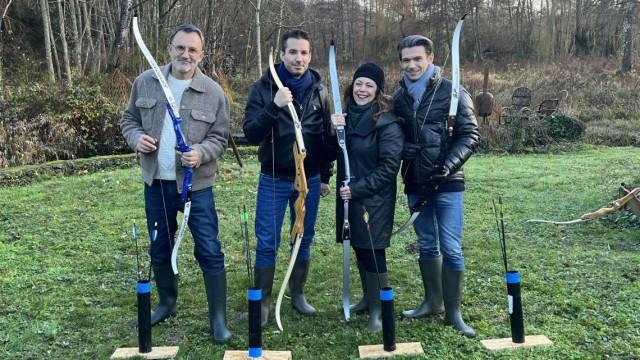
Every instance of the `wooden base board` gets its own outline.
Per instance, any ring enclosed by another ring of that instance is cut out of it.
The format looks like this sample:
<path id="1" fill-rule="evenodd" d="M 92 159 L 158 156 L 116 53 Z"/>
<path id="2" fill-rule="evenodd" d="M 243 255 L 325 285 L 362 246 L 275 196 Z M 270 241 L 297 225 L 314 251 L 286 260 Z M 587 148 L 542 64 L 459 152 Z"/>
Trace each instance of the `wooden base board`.
<path id="1" fill-rule="evenodd" d="M 261 359 L 266 360 L 292 360 L 292 355 L 290 351 L 275 351 L 263 350 L 263 355 Z M 248 353 L 245 349 L 244 351 L 225 351 L 224 355 L 223 360 L 244 360 L 249 359 Z"/>
<path id="2" fill-rule="evenodd" d="M 172 359 L 176 357 L 180 348 L 176 346 L 171 347 L 152 347 L 152 351 L 148 353 L 139 353 L 138 348 L 118 348 L 112 355 L 109 359 L 121 359 L 130 358 L 136 356 L 142 357 L 146 359 Z"/>
<path id="3" fill-rule="evenodd" d="M 396 350 L 389 352 L 384 350 L 382 344 L 374 345 L 363 345 L 358 347 L 359 353 L 360 358 L 379 358 L 390 357 L 398 355 L 403 355 L 420 354 L 424 353 L 423 349 L 420 342 L 414 342 L 410 343 L 396 343 Z"/>
<path id="4" fill-rule="evenodd" d="M 511 338 L 507 338 L 484 340 L 481 341 L 482 345 L 486 348 L 493 351 L 500 351 L 510 349 L 520 348 L 524 347 L 545 346 L 553 345 L 553 342 L 543 335 L 534 335 L 530 336 L 525 336 L 525 343 L 514 343 Z"/>

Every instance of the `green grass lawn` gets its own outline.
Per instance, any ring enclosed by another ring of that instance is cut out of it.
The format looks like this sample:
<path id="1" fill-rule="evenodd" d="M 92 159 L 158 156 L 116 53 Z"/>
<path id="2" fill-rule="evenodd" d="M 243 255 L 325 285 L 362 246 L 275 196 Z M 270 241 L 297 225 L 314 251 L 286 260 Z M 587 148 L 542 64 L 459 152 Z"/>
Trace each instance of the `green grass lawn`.
<path id="1" fill-rule="evenodd" d="M 608 204 L 616 195 L 619 182 L 636 183 L 640 180 L 640 148 L 590 148 L 562 154 L 511 156 L 482 155 L 473 157 L 465 168 L 467 183 L 464 243 L 466 259 L 466 292 L 462 310 L 467 323 L 478 331 L 477 339 L 467 339 L 444 326 L 442 316 L 417 320 L 397 320 L 396 342 L 421 342 L 426 353 L 421 358 L 576 358 L 636 358 L 640 356 L 640 231 L 638 220 L 621 213 L 589 223 L 563 226 L 523 223 L 530 218 L 573 219 Z M 144 224 L 142 185 L 137 168 L 42 180 L 26 187 L 0 188 L 0 358 L 56 359 L 107 358 L 119 346 L 137 346 L 135 278 L 136 255 L 130 232 L 133 223 Z M 206 301 L 201 273 L 194 258 L 190 234 L 182 243 L 179 260 L 181 272 L 179 315 L 153 329 L 153 345 L 180 345 L 179 359 L 221 359 L 225 350 L 239 350 L 247 348 L 246 291 L 248 284 L 239 231 L 239 206 L 247 205 L 253 222 L 258 169 L 256 157 L 245 157 L 246 169 L 238 169 L 231 157 L 225 158 L 214 186 L 229 279 L 228 322 L 234 337 L 224 346 L 214 344 L 209 338 Z M 284 333 L 278 333 L 273 320 L 263 333 L 263 348 L 274 350 L 292 350 L 294 359 L 346 359 L 358 357 L 358 345 L 382 343 L 381 334 L 370 335 L 366 329 L 367 316 L 355 316 L 346 324 L 341 311 L 341 248 L 334 243 L 334 197 L 322 199 L 312 254 L 312 267 L 306 294 L 320 314 L 312 318 L 302 318 L 287 304 L 283 304 Z M 553 347 L 524 349 L 495 354 L 483 349 L 479 340 L 509 337 L 506 291 L 491 200 L 503 191 L 508 207 L 507 219 L 508 247 L 512 267 L 521 271 L 525 330 L 529 335 L 542 334 L 554 341 Z M 415 236 L 410 229 L 394 238 L 388 254 L 390 279 L 396 294 L 396 312 L 415 306 L 423 296 L 414 244 Z M 406 197 L 397 197 L 396 227 L 407 220 Z M 273 292 L 278 291 L 288 258 L 283 245 Z M 361 293 L 356 267 L 352 267 L 352 303 Z M 141 239 L 148 238 L 144 228 Z M 145 252 L 141 260 L 148 264 Z"/>

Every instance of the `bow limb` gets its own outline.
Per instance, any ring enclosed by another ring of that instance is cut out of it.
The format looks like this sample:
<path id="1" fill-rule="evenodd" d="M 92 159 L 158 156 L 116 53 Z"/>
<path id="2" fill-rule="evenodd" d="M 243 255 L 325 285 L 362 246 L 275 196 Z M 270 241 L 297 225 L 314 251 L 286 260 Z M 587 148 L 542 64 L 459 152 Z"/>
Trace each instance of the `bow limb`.
<path id="1" fill-rule="evenodd" d="M 459 87 L 460 89 L 460 62 L 459 57 L 460 39 L 463 22 L 467 14 L 464 14 L 460 19 L 456 25 L 454 32 L 452 44 L 452 78 L 451 82 L 452 84 L 451 99 L 447 125 L 449 133 L 449 136 L 452 136 L 453 128 L 456 122 L 457 112 L 460 94 Z"/>
<path id="2" fill-rule="evenodd" d="M 167 107 L 168 113 L 172 121 L 174 132 L 176 136 L 176 148 L 181 152 L 189 152 L 193 150 L 187 145 L 186 138 L 181 128 L 182 121 L 177 104 L 168 84 L 157 63 L 145 44 L 140 33 L 138 23 L 138 18 L 134 16 L 132 27 L 135 40 L 145 58 L 151 67 L 156 77 L 160 84 L 167 101 Z M 179 233 L 172 250 L 171 261 L 174 274 L 178 275 L 177 262 L 177 252 L 187 225 L 190 211 L 191 201 L 192 180 L 193 168 L 182 166 L 183 173 L 184 177 L 181 189 L 181 198 L 184 203 L 183 221 L 180 227 Z"/>
<path id="3" fill-rule="evenodd" d="M 639 187 L 632 190 L 628 193 L 622 197 L 618 199 L 613 202 L 611 207 L 603 207 L 593 212 L 586 213 L 582 215 L 579 219 L 568 221 L 554 221 L 550 220 L 530 219 L 524 222 L 529 223 L 545 223 L 558 224 L 562 225 L 580 223 L 590 221 L 607 215 L 617 211 L 622 208 L 630 201 L 640 196 L 640 187 Z"/>
<path id="4" fill-rule="evenodd" d="M 290 236 L 293 243 L 288 267 L 284 279 L 280 288 L 276 304 L 276 320 L 278 328 L 283 331 L 280 315 L 282 303 L 286 286 L 293 270 L 304 232 L 304 221 L 306 210 L 306 197 L 308 193 L 306 175 L 304 167 L 304 160 L 306 156 L 306 150 L 302 134 L 302 127 L 295 108 L 292 103 L 288 103 L 287 106 L 293 122 L 296 140 L 293 145 L 293 154 L 295 169 L 295 175 L 294 186 L 299 195 L 294 203 L 295 220 L 291 230 Z M 269 66 L 271 75 L 273 80 L 279 89 L 285 88 L 277 75 L 273 61 L 273 51 L 271 50 L 269 54 Z"/>

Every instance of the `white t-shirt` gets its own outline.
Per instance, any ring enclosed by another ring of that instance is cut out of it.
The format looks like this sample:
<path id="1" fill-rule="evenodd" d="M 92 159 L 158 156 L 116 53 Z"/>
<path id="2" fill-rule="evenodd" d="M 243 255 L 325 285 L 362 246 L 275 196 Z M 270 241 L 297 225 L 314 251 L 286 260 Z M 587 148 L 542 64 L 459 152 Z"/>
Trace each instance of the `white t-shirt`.
<path id="1" fill-rule="evenodd" d="M 160 140 L 159 139 L 158 160 L 158 167 L 154 178 L 165 180 L 176 180 L 176 171 L 175 162 L 176 156 L 175 152 L 176 142 L 176 136 L 173 127 L 173 123 L 167 110 L 165 117 Z M 181 99 L 184 92 L 191 84 L 192 79 L 181 80 L 176 78 L 169 74 L 168 79 L 168 83 L 171 91 L 176 101 L 178 109 L 180 109 Z"/>

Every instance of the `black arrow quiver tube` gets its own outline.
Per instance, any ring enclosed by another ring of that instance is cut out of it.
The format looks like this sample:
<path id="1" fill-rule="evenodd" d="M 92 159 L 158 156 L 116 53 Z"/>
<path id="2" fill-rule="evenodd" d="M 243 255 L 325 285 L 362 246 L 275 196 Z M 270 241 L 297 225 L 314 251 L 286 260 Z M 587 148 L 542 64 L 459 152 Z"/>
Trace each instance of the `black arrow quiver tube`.
<path id="1" fill-rule="evenodd" d="M 524 343 L 525 339 L 523 317 L 521 297 L 521 277 L 519 271 L 508 271 L 506 275 L 507 288 L 508 292 L 508 306 L 512 339 L 513 343 Z"/>
<path id="2" fill-rule="evenodd" d="M 249 318 L 249 334 L 248 355 L 249 359 L 257 359 L 262 358 L 261 321 L 261 311 L 262 289 L 254 287 L 247 290 Z"/>
<path id="3" fill-rule="evenodd" d="M 136 285 L 138 313 L 138 343 L 139 353 L 148 353 L 152 351 L 151 322 L 151 304 L 150 300 L 151 288 L 151 284 L 149 280 L 139 280 Z"/>
<path id="4" fill-rule="evenodd" d="M 384 351 L 392 351 L 396 350 L 395 335 L 394 301 L 394 293 L 392 287 L 385 287 L 380 290 L 379 294 L 381 303 L 381 308 L 383 343 L 383 347 Z"/>

